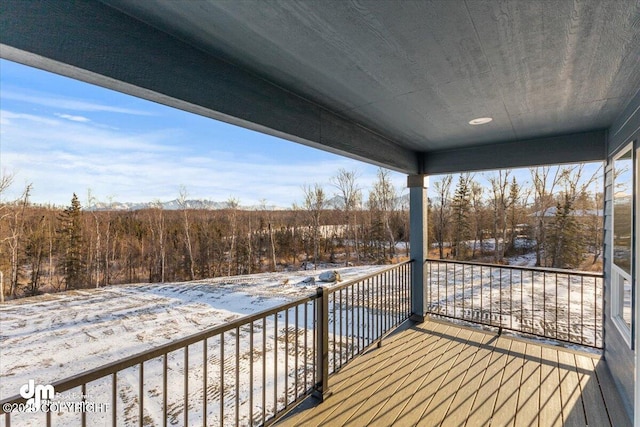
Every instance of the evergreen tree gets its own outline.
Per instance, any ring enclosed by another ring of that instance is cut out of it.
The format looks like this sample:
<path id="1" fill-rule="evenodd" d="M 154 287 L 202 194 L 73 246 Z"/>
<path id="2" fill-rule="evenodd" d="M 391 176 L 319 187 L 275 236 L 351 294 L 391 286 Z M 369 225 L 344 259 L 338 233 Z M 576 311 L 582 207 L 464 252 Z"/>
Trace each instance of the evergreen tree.
<path id="1" fill-rule="evenodd" d="M 471 178 L 469 174 L 460 174 L 458 183 L 456 187 L 452 204 L 453 221 L 452 225 L 453 229 L 452 242 L 452 254 L 455 259 L 460 259 L 465 257 L 466 247 L 465 241 L 470 238 L 469 214 L 471 207 Z"/>
<path id="2" fill-rule="evenodd" d="M 65 284 L 65 289 L 77 289 L 83 286 L 84 282 L 84 273 L 85 269 L 83 251 L 82 224 L 82 213 L 80 203 L 76 194 L 74 193 L 71 201 L 71 205 L 62 212 L 60 220 L 61 224 L 60 232 L 62 248 L 61 266 L 63 271 Z"/>
<path id="3" fill-rule="evenodd" d="M 577 268 L 582 261 L 585 250 L 585 245 L 582 231 L 574 213 L 573 201 L 566 193 L 556 207 L 556 213 L 550 224 L 547 234 L 550 252 L 548 255 L 551 259 L 551 266 L 554 268 Z"/>

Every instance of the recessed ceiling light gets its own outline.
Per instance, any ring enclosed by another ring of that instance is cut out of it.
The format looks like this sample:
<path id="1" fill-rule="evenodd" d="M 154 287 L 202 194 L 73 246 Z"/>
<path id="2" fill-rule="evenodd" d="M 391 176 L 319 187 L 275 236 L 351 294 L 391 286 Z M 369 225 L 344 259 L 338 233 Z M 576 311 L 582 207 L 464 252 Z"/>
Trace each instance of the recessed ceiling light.
<path id="1" fill-rule="evenodd" d="M 480 125 L 488 123 L 492 121 L 493 119 L 490 117 L 484 117 L 480 118 L 477 118 L 470 121 L 469 122 L 470 125 Z"/>

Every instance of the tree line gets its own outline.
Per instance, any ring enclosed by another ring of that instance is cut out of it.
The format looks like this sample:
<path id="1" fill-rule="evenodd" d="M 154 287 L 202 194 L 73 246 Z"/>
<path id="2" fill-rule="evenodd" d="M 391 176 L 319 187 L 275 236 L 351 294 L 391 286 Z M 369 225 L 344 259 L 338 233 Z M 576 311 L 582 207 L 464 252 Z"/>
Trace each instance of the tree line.
<path id="1" fill-rule="evenodd" d="M 465 260 L 480 259 L 488 262 L 506 263 L 505 256 L 535 252 L 535 266 L 559 268 L 599 268 L 603 242 L 603 191 L 593 191 L 593 185 L 602 187 L 602 168 L 589 172 L 585 165 L 579 165 L 535 167 L 528 170 L 528 179 L 517 178 L 512 170 L 502 170 L 476 175 L 468 173 L 457 175 L 457 180 L 451 175 L 445 175 L 433 183 L 434 195 L 430 201 L 430 238 L 437 250 L 437 257 Z M 479 184 L 479 177 L 486 181 L 485 185 Z"/>
<path id="2" fill-rule="evenodd" d="M 76 193 L 66 208 L 36 205 L 30 202 L 31 185 L 27 185 L 19 198 L 0 205 L 0 297 L 17 297 L 57 291 L 138 282 L 171 282 L 292 269 L 313 268 L 319 263 L 350 264 L 383 264 L 409 258 L 409 212 L 406 192 L 393 186 L 388 171 L 380 169 L 365 201 L 357 172 L 342 169 L 325 185 L 315 184 L 302 187 L 302 202 L 284 210 L 267 210 L 265 201 L 259 209 L 242 210 L 238 199 L 230 198 L 222 210 L 191 209 L 186 188 L 179 189 L 177 210 L 164 209 L 159 201 L 145 209 L 125 211 L 84 209 Z M 428 239 L 432 257 L 500 263 L 507 263 L 509 256 L 535 252 L 535 265 L 562 268 L 597 268 L 602 248 L 602 193 L 590 189 L 601 173 L 587 174 L 584 165 L 531 168 L 526 179 L 510 170 L 476 174 L 444 175 L 433 180 L 429 201 Z M 0 178 L 0 195 L 12 183 L 11 175 Z"/>
<path id="3" fill-rule="evenodd" d="M 181 281 L 289 269 L 314 268 L 318 263 L 351 264 L 389 263 L 400 256 L 396 249 L 396 242 L 408 240 L 408 206 L 403 205 L 387 171 L 381 169 L 366 202 L 355 171 L 340 170 L 331 180 L 331 191 L 318 184 L 303 187 L 303 202 L 286 210 L 269 210 L 265 207 L 252 210 L 241 210 L 239 200 L 230 197 L 223 210 L 190 209 L 187 190 L 180 187 L 177 210 L 165 210 L 159 202 L 146 209 L 128 211 L 84 209 L 77 195 L 73 193 L 69 206 L 63 209 L 29 203 L 31 185 L 27 186 L 21 196 L 14 201 L 0 204 L 0 271 L 5 272 L 2 296 L 17 297 L 57 291 L 95 287 L 124 283 Z M 10 177 L 4 176 L 1 190 L 10 186 Z"/>

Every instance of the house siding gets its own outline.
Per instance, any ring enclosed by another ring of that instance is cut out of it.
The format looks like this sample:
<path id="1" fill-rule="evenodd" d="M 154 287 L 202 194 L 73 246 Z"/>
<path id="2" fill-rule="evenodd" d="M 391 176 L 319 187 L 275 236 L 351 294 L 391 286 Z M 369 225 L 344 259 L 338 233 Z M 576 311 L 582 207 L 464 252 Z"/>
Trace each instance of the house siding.
<path id="1" fill-rule="evenodd" d="M 624 146 L 630 142 L 640 140 L 640 91 L 638 91 L 623 113 L 608 131 L 608 158 L 605 173 L 605 196 L 604 219 L 605 223 L 604 240 L 604 275 L 605 279 L 604 312 L 604 357 L 610 370 L 616 385 L 619 390 L 629 418 L 633 419 L 634 384 L 635 360 L 634 353 L 620 333 L 611 316 L 611 244 L 613 201 L 613 184 L 612 157 Z M 633 233 L 637 235 L 637 229 Z M 637 283 L 635 275 L 633 279 Z"/>

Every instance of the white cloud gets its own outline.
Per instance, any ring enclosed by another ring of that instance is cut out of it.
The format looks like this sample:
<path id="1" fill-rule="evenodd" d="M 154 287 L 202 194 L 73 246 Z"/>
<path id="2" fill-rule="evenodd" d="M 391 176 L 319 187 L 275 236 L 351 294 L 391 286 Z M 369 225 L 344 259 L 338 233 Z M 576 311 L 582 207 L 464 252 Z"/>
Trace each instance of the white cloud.
<path id="1" fill-rule="evenodd" d="M 318 183 L 323 185 L 331 198 L 337 190 L 330 186 L 330 180 L 340 168 L 360 171 L 359 185 L 366 193 L 376 178 L 376 168 L 347 158 L 302 155 L 287 162 L 266 154 L 238 149 L 235 143 L 221 141 L 209 142 L 206 151 L 196 151 L 185 131 L 160 128 L 151 132 L 132 133 L 89 122 L 73 121 L 59 115 L 55 118 L 0 110 L 0 118 L 3 122 L 1 168 L 16 172 L 16 182 L 4 197 L 10 199 L 18 197 L 21 189 L 17 182 L 33 183 L 32 202 L 68 205 L 74 191 L 83 201 L 89 188 L 97 200 L 106 200 L 113 196 L 113 200 L 125 202 L 147 202 L 155 199 L 170 200 L 177 198 L 180 184 L 185 185 L 191 197 L 221 201 L 235 196 L 243 205 L 254 205 L 265 199 L 267 203 L 288 207 L 303 200 L 302 185 Z M 400 183 L 404 182 L 404 176 L 398 174 Z"/>
<path id="2" fill-rule="evenodd" d="M 79 122 L 87 122 L 91 121 L 91 120 L 83 116 L 64 114 L 56 113 L 55 115 L 58 117 L 72 121 Z"/>
<path id="3" fill-rule="evenodd" d="M 107 105 L 64 97 L 47 93 L 33 92 L 27 93 L 24 89 L 16 90 L 12 90 L 11 88 L 3 87 L 2 92 L 2 99 L 25 102 L 38 105 L 60 109 L 88 112 L 105 112 L 145 116 L 150 116 L 154 114 L 147 111 Z"/>

